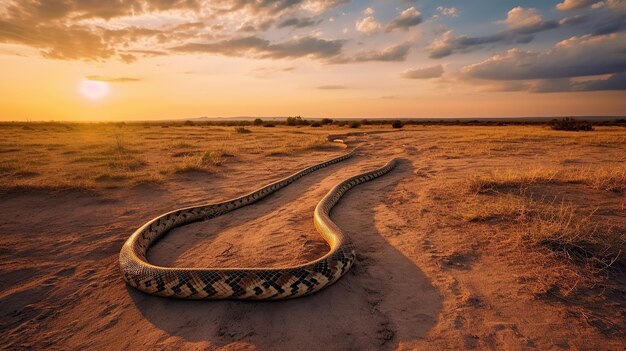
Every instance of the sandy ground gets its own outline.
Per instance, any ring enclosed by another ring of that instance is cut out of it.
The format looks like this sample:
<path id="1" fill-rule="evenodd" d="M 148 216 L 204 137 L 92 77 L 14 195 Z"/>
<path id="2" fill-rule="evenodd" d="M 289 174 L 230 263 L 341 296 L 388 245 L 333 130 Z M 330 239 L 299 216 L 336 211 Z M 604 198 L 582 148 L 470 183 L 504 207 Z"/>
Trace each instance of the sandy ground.
<path id="1" fill-rule="evenodd" d="M 363 146 L 357 157 L 315 172 L 256 204 L 221 217 L 175 229 L 149 251 L 150 260 L 160 265 L 187 267 L 200 266 L 232 267 L 277 266 L 303 262 L 319 256 L 328 248 L 313 228 L 312 215 L 315 205 L 330 188 L 345 177 L 380 166 L 395 155 L 403 160 L 391 174 L 351 190 L 333 211 L 332 218 L 356 242 L 358 264 L 336 284 L 312 296 L 283 302 L 191 301 L 170 300 L 142 294 L 124 285 L 117 266 L 118 251 L 129 234 L 150 218 L 172 209 L 234 197 L 305 166 L 340 153 L 336 150 L 310 152 L 306 158 L 266 157 L 259 168 L 249 170 L 249 164 L 233 163 L 218 174 L 188 172 L 162 184 L 147 184 L 98 192 L 72 190 L 12 192 L 1 196 L 0 209 L 4 215 L 0 225 L 0 306 L 2 345 L 3 349 L 94 350 L 166 349 L 211 350 L 431 350 L 435 349 L 552 350 L 623 350 L 626 340 L 624 333 L 624 277 L 616 275 L 613 289 L 589 290 L 594 299 L 563 300 L 537 297 L 529 287 L 539 271 L 551 268 L 538 252 L 526 250 L 506 241 L 506 228 L 467 221 L 459 214 L 464 203 L 458 189 L 469 172 L 556 162 L 556 151 L 537 143 L 512 153 L 495 151 L 478 155 L 462 145 L 451 155 L 442 145 L 448 137 L 442 128 L 348 137 L 349 144 Z M 623 194 L 585 193 L 586 198 L 612 207 L 604 215 L 621 228 L 626 228 Z M 569 157 L 585 162 L 616 162 L 623 149 L 578 148 Z M 572 186 L 559 193 L 581 196 L 579 187 Z"/>

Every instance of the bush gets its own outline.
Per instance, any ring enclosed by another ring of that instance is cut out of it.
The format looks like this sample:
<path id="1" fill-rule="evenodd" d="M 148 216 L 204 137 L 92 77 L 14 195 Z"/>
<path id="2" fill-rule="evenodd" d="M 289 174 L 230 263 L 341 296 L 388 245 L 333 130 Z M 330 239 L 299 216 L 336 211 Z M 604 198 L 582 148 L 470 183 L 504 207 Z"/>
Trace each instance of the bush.
<path id="1" fill-rule="evenodd" d="M 399 129 L 403 127 L 403 123 L 400 121 L 398 120 L 396 120 L 392 122 L 392 127 L 396 129 Z"/>
<path id="2" fill-rule="evenodd" d="M 314 122 L 309 126 L 314 127 L 320 127 L 323 125 L 319 122 Z"/>
<path id="3" fill-rule="evenodd" d="M 364 125 L 370 125 L 372 124 L 371 121 L 367 120 L 369 119 L 364 119 L 360 122 Z"/>
<path id="4" fill-rule="evenodd" d="M 235 130 L 236 133 L 240 134 L 244 134 L 251 133 L 251 131 L 250 130 L 243 127 L 236 127 Z"/>
<path id="5" fill-rule="evenodd" d="M 333 123 L 333 119 L 328 118 L 324 118 L 319 122 L 323 125 L 331 124 Z"/>
<path id="6" fill-rule="evenodd" d="M 551 127 L 553 130 L 576 131 L 592 131 L 593 127 L 591 123 L 587 121 L 579 121 L 571 117 L 567 117 L 559 120 L 556 119 L 551 122 Z"/>
<path id="7" fill-rule="evenodd" d="M 264 122 L 263 125 L 263 127 L 275 127 L 275 124 L 268 122 Z"/>
<path id="8" fill-rule="evenodd" d="M 258 118 L 253 121 L 253 125 L 257 126 L 262 125 L 263 125 L 263 120 L 259 118 Z"/>
<path id="9" fill-rule="evenodd" d="M 352 128 L 359 128 L 361 125 L 361 123 L 356 121 L 352 121 L 351 123 L 350 121 L 349 127 Z"/>
<path id="10" fill-rule="evenodd" d="M 286 124 L 289 126 L 294 126 L 309 125 L 309 122 L 303 119 L 302 117 L 298 116 L 296 117 L 288 117 L 286 121 Z"/>

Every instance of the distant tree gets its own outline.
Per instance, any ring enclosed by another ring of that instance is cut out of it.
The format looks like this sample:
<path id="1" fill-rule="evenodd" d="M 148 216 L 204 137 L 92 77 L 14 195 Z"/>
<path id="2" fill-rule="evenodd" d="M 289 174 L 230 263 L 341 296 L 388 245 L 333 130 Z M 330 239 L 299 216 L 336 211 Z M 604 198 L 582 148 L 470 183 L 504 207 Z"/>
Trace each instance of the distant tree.
<path id="1" fill-rule="evenodd" d="M 254 120 L 253 123 L 256 126 L 258 126 L 263 124 L 263 120 L 259 118 L 258 118 Z"/>
<path id="2" fill-rule="evenodd" d="M 370 125 L 372 124 L 368 119 L 364 119 L 360 122 L 364 125 Z"/>
<path id="3" fill-rule="evenodd" d="M 392 127 L 396 129 L 399 129 L 403 127 L 403 123 L 399 120 L 394 120 L 392 123 Z"/>
<path id="4" fill-rule="evenodd" d="M 333 123 L 333 119 L 327 118 L 323 118 L 320 122 L 322 125 L 331 124 Z"/>
<path id="5" fill-rule="evenodd" d="M 275 124 L 268 122 L 264 122 L 263 125 L 263 127 L 275 127 Z"/>
<path id="6" fill-rule="evenodd" d="M 357 121 L 352 121 L 351 123 L 350 121 L 349 127 L 352 128 L 359 128 L 361 125 L 361 123 Z"/>
<path id="7" fill-rule="evenodd" d="M 288 126 L 292 126 L 309 125 L 309 122 L 305 120 L 300 116 L 295 116 L 297 117 L 288 117 L 286 121 L 286 123 Z"/>
<path id="8" fill-rule="evenodd" d="M 310 126 L 313 127 L 321 127 L 322 125 L 321 123 L 316 121 L 316 122 L 311 123 Z"/>

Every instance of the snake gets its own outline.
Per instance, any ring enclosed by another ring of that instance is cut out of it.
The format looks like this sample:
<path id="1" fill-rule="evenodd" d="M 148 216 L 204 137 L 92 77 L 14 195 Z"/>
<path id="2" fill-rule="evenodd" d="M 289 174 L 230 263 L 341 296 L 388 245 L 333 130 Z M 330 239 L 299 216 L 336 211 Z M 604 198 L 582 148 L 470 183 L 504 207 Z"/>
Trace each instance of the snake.
<path id="1" fill-rule="evenodd" d="M 356 258 L 355 247 L 346 234 L 330 218 L 331 210 L 348 190 L 359 184 L 366 182 L 386 174 L 395 167 L 398 159 L 392 159 L 382 167 L 362 173 L 344 180 L 331 189 L 316 206 L 313 217 L 316 229 L 328 244 L 330 250 L 321 257 L 303 264 L 285 267 L 269 268 L 256 267 L 248 268 L 189 268 L 163 267 L 152 264 L 146 259 L 149 247 L 174 228 L 195 222 L 214 218 L 258 201 L 314 171 L 345 160 L 353 156 L 357 150 L 356 148 L 339 156 L 305 168 L 282 179 L 273 182 L 245 195 L 226 201 L 178 209 L 161 215 L 147 222 L 133 233 L 122 246 L 119 257 L 119 265 L 123 278 L 128 285 L 145 293 L 158 296 L 181 299 L 208 300 L 230 299 L 241 300 L 277 300 L 294 298 L 312 294 L 334 283 L 352 267 Z"/>

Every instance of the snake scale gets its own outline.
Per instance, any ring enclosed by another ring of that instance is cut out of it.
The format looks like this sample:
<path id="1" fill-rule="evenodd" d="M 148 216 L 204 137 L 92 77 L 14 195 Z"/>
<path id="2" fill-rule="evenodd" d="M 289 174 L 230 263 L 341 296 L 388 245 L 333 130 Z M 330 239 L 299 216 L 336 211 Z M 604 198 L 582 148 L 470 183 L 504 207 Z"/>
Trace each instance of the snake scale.
<path id="1" fill-rule="evenodd" d="M 331 251 L 318 259 L 296 266 L 273 268 L 181 268 L 161 267 L 149 263 L 146 257 L 149 247 L 171 229 L 194 222 L 213 218 L 255 202 L 284 187 L 298 179 L 318 169 L 340 162 L 353 156 L 356 149 L 346 154 L 306 168 L 287 177 L 264 186 L 249 194 L 223 202 L 179 209 L 159 216 L 148 222 L 133 233 L 124 244 L 120 252 L 119 263 L 124 280 L 131 286 L 146 293 L 159 296 L 186 299 L 218 299 L 271 300 L 295 298 L 316 292 L 333 283 L 348 271 L 355 261 L 355 250 L 349 239 L 337 225 L 330 219 L 329 214 L 332 208 L 347 191 L 358 184 L 374 179 L 392 170 L 396 163 L 395 158 L 380 168 L 354 176 L 343 181 L 330 190 L 314 209 L 314 223 L 317 230 L 328 243 Z"/>

